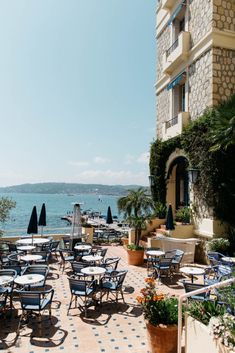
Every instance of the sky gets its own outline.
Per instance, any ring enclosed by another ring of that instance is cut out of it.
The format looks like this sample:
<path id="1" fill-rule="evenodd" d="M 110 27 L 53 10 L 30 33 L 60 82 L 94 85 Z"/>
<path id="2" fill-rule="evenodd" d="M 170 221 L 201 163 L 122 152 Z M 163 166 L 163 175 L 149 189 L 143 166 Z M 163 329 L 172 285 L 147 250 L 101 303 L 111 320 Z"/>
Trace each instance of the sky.
<path id="1" fill-rule="evenodd" d="M 150 146 L 155 136 L 155 95 L 154 91 L 156 50 L 155 39 L 155 0 L 0 0 L 0 121 L 1 125 L 0 146 L 0 187 L 25 183 L 52 182 L 97 183 L 113 185 L 118 184 L 126 185 L 133 184 L 147 185 L 149 172 L 148 162 Z"/>

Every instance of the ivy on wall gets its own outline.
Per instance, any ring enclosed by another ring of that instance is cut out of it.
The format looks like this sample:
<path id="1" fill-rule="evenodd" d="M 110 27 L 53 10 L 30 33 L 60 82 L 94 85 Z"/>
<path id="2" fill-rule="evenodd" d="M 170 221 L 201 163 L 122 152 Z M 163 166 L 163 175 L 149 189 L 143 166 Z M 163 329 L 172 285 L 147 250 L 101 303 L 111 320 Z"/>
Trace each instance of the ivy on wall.
<path id="1" fill-rule="evenodd" d="M 213 150 L 213 143 L 212 132 L 215 133 L 214 129 L 215 125 L 215 115 L 218 119 L 218 111 L 222 117 L 225 106 L 223 102 L 223 111 L 219 107 L 208 110 L 200 117 L 189 125 L 184 131 L 181 136 L 170 139 L 166 141 L 157 140 L 151 145 L 150 156 L 150 173 L 154 179 L 154 184 L 152 188 L 153 197 L 155 201 L 166 202 L 166 164 L 170 155 L 176 148 L 180 148 L 184 150 L 190 164 L 199 169 L 199 176 L 194 187 L 196 197 L 205 205 L 213 210 L 213 215 L 218 219 L 229 224 L 230 226 L 235 227 L 235 144 L 231 144 L 225 149 Z M 231 98 L 234 102 L 233 108 L 235 106 L 235 95 Z M 226 114 L 230 114 L 227 110 Z M 233 109 L 230 113 L 233 114 Z M 229 103 L 231 106 L 231 99 Z"/>

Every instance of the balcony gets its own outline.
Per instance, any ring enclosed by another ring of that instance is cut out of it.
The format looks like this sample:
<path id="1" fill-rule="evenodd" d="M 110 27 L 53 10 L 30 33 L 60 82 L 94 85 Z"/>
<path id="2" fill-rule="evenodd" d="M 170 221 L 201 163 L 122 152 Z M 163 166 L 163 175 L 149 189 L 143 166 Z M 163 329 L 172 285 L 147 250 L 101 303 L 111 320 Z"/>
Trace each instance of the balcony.
<path id="1" fill-rule="evenodd" d="M 163 55 L 163 70 L 165 74 L 171 74 L 178 65 L 185 61 L 186 61 L 189 53 L 190 43 L 190 33 L 188 32 L 180 32 L 179 36 L 175 42 L 172 45 Z"/>
<path id="2" fill-rule="evenodd" d="M 162 0 L 162 8 L 169 11 L 175 4 L 175 0 Z"/>
<path id="3" fill-rule="evenodd" d="M 165 122 L 162 127 L 162 137 L 163 141 L 167 140 L 176 136 L 182 133 L 183 129 L 183 128 L 187 126 L 189 122 L 189 113 L 187 112 L 180 112 L 179 114 L 172 119 Z"/>

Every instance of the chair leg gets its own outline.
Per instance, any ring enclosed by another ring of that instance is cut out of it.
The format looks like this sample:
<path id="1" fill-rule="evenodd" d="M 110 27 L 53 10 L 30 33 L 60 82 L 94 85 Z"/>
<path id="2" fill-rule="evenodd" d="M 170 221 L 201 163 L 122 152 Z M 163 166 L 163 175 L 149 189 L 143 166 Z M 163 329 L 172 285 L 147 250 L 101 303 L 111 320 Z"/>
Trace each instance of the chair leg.
<path id="1" fill-rule="evenodd" d="M 67 312 L 67 316 L 69 313 L 70 308 L 71 310 L 72 299 L 73 301 L 73 295 L 71 295 L 71 297 L 69 305 Z"/>

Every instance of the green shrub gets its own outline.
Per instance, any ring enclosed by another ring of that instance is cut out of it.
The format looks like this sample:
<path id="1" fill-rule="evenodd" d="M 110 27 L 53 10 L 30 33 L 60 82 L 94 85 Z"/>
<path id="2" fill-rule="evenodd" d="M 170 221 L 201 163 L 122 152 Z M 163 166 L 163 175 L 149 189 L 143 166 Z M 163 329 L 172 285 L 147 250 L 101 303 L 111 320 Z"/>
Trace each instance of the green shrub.
<path id="1" fill-rule="evenodd" d="M 186 223 L 190 223 L 191 217 L 191 209 L 188 207 L 182 207 L 184 208 L 180 208 L 177 212 L 175 218 L 176 221 L 179 222 Z"/>
<path id="2" fill-rule="evenodd" d="M 225 238 L 215 238 L 209 241 L 208 240 L 207 246 L 208 250 L 213 251 L 219 252 L 223 253 L 227 251 L 230 245 L 229 240 Z"/>
<path id="3" fill-rule="evenodd" d="M 129 244 L 131 245 L 127 245 L 127 249 L 130 250 L 135 250 L 133 251 L 138 250 L 144 250 L 144 247 L 134 244 Z"/>
<path id="4" fill-rule="evenodd" d="M 167 207 L 164 203 L 158 202 L 157 201 L 154 205 L 154 213 L 159 219 L 163 219 L 166 218 Z"/>

